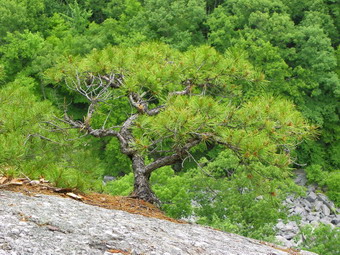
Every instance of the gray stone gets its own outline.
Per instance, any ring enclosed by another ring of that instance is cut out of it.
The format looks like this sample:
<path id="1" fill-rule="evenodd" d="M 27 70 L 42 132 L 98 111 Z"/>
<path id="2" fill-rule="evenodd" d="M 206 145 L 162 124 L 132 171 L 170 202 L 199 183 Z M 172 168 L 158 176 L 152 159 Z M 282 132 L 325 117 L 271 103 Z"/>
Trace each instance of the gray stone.
<path id="1" fill-rule="evenodd" d="M 284 229 L 285 228 L 285 224 L 281 221 L 280 222 L 276 224 L 276 228 L 280 230 Z"/>
<path id="2" fill-rule="evenodd" d="M 309 192 L 306 198 L 306 200 L 310 202 L 314 202 L 317 198 L 317 194 L 316 196 L 315 192 L 311 191 L 312 192 Z"/>
<path id="3" fill-rule="evenodd" d="M 238 255 L 242 254 L 253 255 L 266 255 L 270 254 L 283 255 L 289 255 L 285 251 L 277 249 L 272 245 L 268 245 L 256 240 L 192 224 L 180 224 L 115 210 L 110 210 L 85 204 L 71 199 L 44 195 L 38 198 L 23 195 L 23 194 L 0 190 L 0 229 L 1 245 L 11 252 L 0 250 L 0 254 L 72 255 L 85 254 L 97 255 L 107 254 L 110 247 L 123 251 L 135 250 L 135 254 L 164 254 L 169 253 L 174 255 L 178 254 L 183 255 L 190 254 L 203 255 Z M 30 235 L 21 236 L 17 231 L 11 232 L 15 226 L 22 234 L 24 229 L 29 229 Z M 46 225 L 42 225 L 30 220 L 33 215 L 44 221 Z M 19 224 L 23 214 L 27 220 L 26 225 Z M 316 254 L 302 251 L 302 255 L 314 255 Z M 290 223 L 291 228 L 295 229 L 294 223 Z"/>
<path id="4" fill-rule="evenodd" d="M 308 209 L 312 207 L 311 203 L 309 201 L 305 199 L 301 201 L 301 204 L 307 209 L 308 207 Z"/>
<path id="5" fill-rule="evenodd" d="M 320 219 L 320 222 L 327 225 L 332 225 L 331 220 L 330 222 L 329 218 L 324 218 Z"/>
<path id="6" fill-rule="evenodd" d="M 340 217 L 337 217 L 331 220 L 332 225 L 333 223 L 335 226 L 339 226 L 340 224 Z"/>
<path id="7" fill-rule="evenodd" d="M 313 191 L 313 192 L 317 189 L 317 185 L 311 184 L 313 185 L 309 185 L 308 187 L 308 191 L 310 192 Z"/>
<path id="8" fill-rule="evenodd" d="M 291 221 L 286 224 L 284 229 L 287 231 L 295 233 L 297 233 L 299 229 L 296 222 L 295 221 Z"/>
<path id="9" fill-rule="evenodd" d="M 278 242 L 282 245 L 287 247 L 291 247 L 293 246 L 292 242 L 286 239 L 285 237 L 281 236 L 276 236 L 276 238 L 277 242 Z"/>
<path id="10" fill-rule="evenodd" d="M 305 171 L 303 169 L 299 169 L 295 171 L 296 176 L 295 181 L 296 184 L 303 186 L 307 183 L 307 180 Z"/>
<path id="11" fill-rule="evenodd" d="M 112 176 L 104 176 L 103 179 L 104 184 L 105 183 L 116 180 L 116 177 Z"/>
<path id="12" fill-rule="evenodd" d="M 325 205 L 322 205 L 321 207 L 323 214 L 327 216 L 330 215 L 330 210 L 327 205 L 323 204 Z"/>
<path id="13" fill-rule="evenodd" d="M 322 204 L 323 206 L 323 202 L 321 201 L 316 201 L 314 204 L 314 209 L 318 211 L 319 209 L 320 211 Z"/>
<path id="14" fill-rule="evenodd" d="M 296 233 L 290 232 L 285 232 L 284 234 L 283 232 L 283 237 L 288 240 L 289 240 L 293 239 L 296 235 Z"/>
<path id="15" fill-rule="evenodd" d="M 326 202 L 327 204 L 329 200 L 327 196 L 323 194 L 319 193 L 317 195 L 317 199 L 320 201 L 324 202 L 325 203 Z"/>
<path id="16" fill-rule="evenodd" d="M 301 207 L 298 206 L 294 208 L 294 213 L 298 215 L 302 215 L 306 213 L 304 209 Z"/>
<path id="17" fill-rule="evenodd" d="M 312 225 L 316 227 L 320 224 L 319 223 L 318 221 L 311 221 L 311 225 Z"/>
<path id="18" fill-rule="evenodd" d="M 299 225 L 302 226 L 309 224 L 309 223 L 308 219 L 307 221 L 303 220 L 302 219 Z"/>
<path id="19" fill-rule="evenodd" d="M 285 202 L 288 204 L 293 204 L 292 198 L 288 197 L 285 199 Z"/>
<path id="20" fill-rule="evenodd" d="M 318 219 L 318 218 L 312 215 L 307 215 L 306 219 L 307 219 L 308 222 L 317 221 Z"/>

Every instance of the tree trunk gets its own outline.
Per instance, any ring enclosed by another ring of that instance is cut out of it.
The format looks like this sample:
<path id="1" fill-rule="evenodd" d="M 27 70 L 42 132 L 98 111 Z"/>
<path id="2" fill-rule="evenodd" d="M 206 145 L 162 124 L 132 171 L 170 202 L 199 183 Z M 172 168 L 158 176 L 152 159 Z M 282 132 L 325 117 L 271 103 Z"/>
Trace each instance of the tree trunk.
<path id="1" fill-rule="evenodd" d="M 151 189 L 149 181 L 150 177 L 150 173 L 146 173 L 146 169 L 145 165 L 144 160 L 140 155 L 133 155 L 132 157 L 131 155 L 132 164 L 134 175 L 134 190 L 132 194 L 131 193 L 131 197 L 138 198 L 151 203 L 158 204 L 159 206 L 160 202 L 159 200 L 156 196 Z"/>

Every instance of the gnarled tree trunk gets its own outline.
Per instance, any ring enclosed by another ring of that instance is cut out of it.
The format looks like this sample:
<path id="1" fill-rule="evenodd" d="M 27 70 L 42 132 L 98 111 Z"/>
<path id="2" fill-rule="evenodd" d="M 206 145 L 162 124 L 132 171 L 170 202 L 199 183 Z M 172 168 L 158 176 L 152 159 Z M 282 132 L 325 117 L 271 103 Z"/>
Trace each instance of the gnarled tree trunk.
<path id="1" fill-rule="evenodd" d="M 138 198 L 151 203 L 160 204 L 159 200 L 153 192 L 150 186 L 149 180 L 150 178 L 150 173 L 147 172 L 143 157 L 139 155 L 132 155 L 131 157 L 133 170 L 134 174 L 134 190 L 132 194 L 131 193 L 131 197 Z"/>

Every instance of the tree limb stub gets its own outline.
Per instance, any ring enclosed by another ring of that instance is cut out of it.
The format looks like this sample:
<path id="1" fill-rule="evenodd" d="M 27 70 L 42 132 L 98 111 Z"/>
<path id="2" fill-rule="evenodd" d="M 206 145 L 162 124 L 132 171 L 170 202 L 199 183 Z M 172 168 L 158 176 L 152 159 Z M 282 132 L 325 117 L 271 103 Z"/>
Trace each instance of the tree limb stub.
<path id="1" fill-rule="evenodd" d="M 192 84 L 189 84 L 185 89 L 181 91 L 177 91 L 169 93 L 171 95 L 186 95 L 190 94 L 191 91 L 193 86 Z"/>
<path id="2" fill-rule="evenodd" d="M 149 105 L 148 105 L 147 101 L 143 100 L 143 98 L 138 94 L 133 92 L 129 94 L 129 100 L 132 105 L 136 108 L 139 113 L 144 114 L 151 116 L 157 115 L 161 110 L 165 108 L 165 106 L 164 105 L 158 106 L 150 110 L 148 109 Z"/>

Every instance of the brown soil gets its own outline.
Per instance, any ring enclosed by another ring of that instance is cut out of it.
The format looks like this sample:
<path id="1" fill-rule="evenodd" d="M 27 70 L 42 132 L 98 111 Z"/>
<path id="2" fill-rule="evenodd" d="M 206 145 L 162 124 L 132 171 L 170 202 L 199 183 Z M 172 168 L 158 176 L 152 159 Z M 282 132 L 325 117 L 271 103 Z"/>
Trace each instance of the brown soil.
<path id="1" fill-rule="evenodd" d="M 11 191 L 18 192 L 31 196 L 39 196 L 40 194 L 61 196 L 71 198 L 92 205 L 110 209 L 120 210 L 135 214 L 166 220 L 177 223 L 187 223 L 185 222 L 167 217 L 159 208 L 154 205 L 139 199 L 120 196 L 114 196 L 106 194 L 94 193 L 87 193 L 87 194 L 71 189 L 67 189 L 57 188 L 46 182 L 42 181 L 32 181 L 38 183 L 33 183 L 24 179 L 7 179 L 1 183 L 0 184 L 0 189 L 3 189 Z M 6 178 L 0 176 L 0 183 L 2 178 Z"/>

